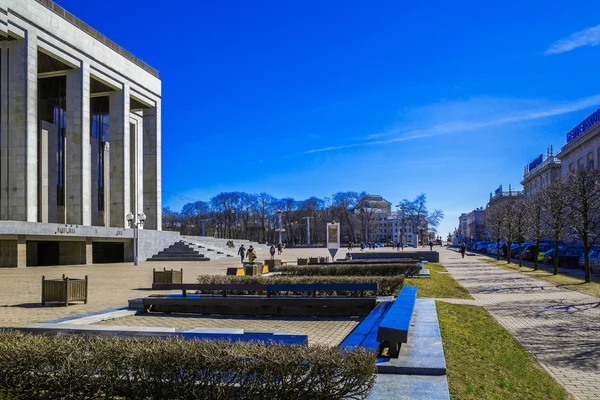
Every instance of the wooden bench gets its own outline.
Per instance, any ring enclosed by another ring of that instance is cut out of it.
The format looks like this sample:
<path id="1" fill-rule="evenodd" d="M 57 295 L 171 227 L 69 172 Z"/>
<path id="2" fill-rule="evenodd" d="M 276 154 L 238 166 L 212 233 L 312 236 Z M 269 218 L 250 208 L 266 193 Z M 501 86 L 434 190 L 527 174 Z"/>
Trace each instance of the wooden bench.
<path id="1" fill-rule="evenodd" d="M 359 284 L 279 284 L 273 285 L 251 284 L 157 284 L 153 285 L 153 289 L 162 290 L 182 290 L 182 296 L 175 296 L 155 295 L 144 298 L 142 302 L 145 309 L 158 312 L 174 312 L 208 314 L 239 315 L 322 316 L 358 316 L 367 315 L 376 306 L 376 296 L 363 296 L 365 291 L 376 291 L 378 287 L 377 283 L 361 283 Z M 332 292 L 335 291 L 360 292 L 361 297 L 343 296 L 317 296 L 317 292 Z M 220 291 L 221 295 L 187 295 L 188 290 L 211 292 Z M 300 296 L 294 295 L 276 296 L 272 295 L 279 292 L 296 293 L 312 292 L 312 296 Z M 229 293 L 239 291 L 262 293 L 267 295 L 233 295 Z"/>

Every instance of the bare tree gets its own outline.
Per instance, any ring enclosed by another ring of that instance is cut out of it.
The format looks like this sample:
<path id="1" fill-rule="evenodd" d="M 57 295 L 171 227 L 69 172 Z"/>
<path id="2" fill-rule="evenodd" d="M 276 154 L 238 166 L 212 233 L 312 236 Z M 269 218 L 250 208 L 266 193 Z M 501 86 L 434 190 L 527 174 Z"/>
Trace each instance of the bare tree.
<path id="1" fill-rule="evenodd" d="M 485 220 L 484 224 L 488 233 L 488 237 L 496 240 L 496 252 L 497 260 L 500 261 L 500 242 L 503 234 L 505 222 L 504 215 L 501 209 L 497 203 L 486 207 Z"/>
<path id="2" fill-rule="evenodd" d="M 539 269 L 538 255 L 539 253 L 539 246 L 544 233 L 543 226 L 542 216 L 543 204 L 541 196 L 531 196 L 526 199 L 526 208 L 527 212 L 528 228 L 526 231 L 526 236 L 531 239 L 534 244 L 533 249 L 534 271 Z"/>
<path id="3" fill-rule="evenodd" d="M 590 169 L 579 168 L 569 174 L 565 182 L 564 202 L 570 226 L 577 234 L 583 243 L 584 259 L 585 282 L 591 282 L 591 270 L 589 262 L 589 250 L 600 238 L 600 170 L 589 168 Z"/>
<path id="4" fill-rule="evenodd" d="M 518 254 L 519 256 L 519 267 L 522 267 L 522 245 L 525 240 L 526 234 L 529 228 L 530 221 L 529 216 L 530 216 L 529 203 L 522 198 L 512 202 L 512 210 L 509 217 L 512 221 L 511 225 L 513 226 L 515 235 L 513 241 L 518 244 L 519 248 Z M 510 246 L 508 252 L 508 259 L 510 263 Z"/>
<path id="5" fill-rule="evenodd" d="M 565 232 L 566 226 L 565 197 L 565 183 L 561 180 L 557 180 L 549 186 L 541 191 L 539 195 L 542 202 L 542 220 L 546 230 L 552 237 L 554 241 L 554 255 L 553 259 L 554 263 L 553 274 L 557 276 L 559 262 L 558 258 L 559 248 L 559 243 Z"/>

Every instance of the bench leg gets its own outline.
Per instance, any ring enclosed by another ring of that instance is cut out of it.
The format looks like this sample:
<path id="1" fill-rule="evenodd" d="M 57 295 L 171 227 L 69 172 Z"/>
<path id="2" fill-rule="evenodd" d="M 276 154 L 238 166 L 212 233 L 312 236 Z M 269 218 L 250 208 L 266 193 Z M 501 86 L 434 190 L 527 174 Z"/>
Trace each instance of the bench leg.
<path id="1" fill-rule="evenodd" d="M 388 353 L 389 357 L 394 358 L 398 358 L 400 347 L 399 343 L 397 342 L 390 342 L 388 348 Z"/>

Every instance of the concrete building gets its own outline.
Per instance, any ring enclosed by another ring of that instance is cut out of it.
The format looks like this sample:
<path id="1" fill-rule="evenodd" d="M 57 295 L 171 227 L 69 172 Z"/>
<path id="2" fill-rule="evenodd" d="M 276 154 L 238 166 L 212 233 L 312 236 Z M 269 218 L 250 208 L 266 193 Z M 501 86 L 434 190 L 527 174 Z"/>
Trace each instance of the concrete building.
<path id="1" fill-rule="evenodd" d="M 174 234 L 161 234 L 161 85 L 157 71 L 50 0 L 0 0 L 0 266 L 67 264 L 131 260 L 133 256 L 132 231 L 127 228 L 126 214 L 145 213 L 145 233 L 140 235 L 142 246 L 141 258 L 168 242 L 174 240 Z"/>
<path id="2" fill-rule="evenodd" d="M 552 146 L 547 151 L 545 159 L 543 154 L 541 154 L 524 168 L 524 175 L 523 180 L 521 183 L 524 189 L 525 196 L 531 196 L 550 185 L 550 184 L 561 177 L 561 160 L 553 154 Z"/>
<path id="3" fill-rule="evenodd" d="M 594 112 L 565 135 L 567 142 L 562 148 L 560 152 L 557 156 L 561 162 L 561 171 L 563 175 L 579 167 L 596 168 L 600 167 L 600 109 Z"/>
<path id="4" fill-rule="evenodd" d="M 468 213 L 464 213 L 459 216 L 459 228 L 456 236 L 460 238 L 463 241 L 477 241 L 485 239 L 485 224 L 484 226 L 485 210 L 481 207 Z"/>
<path id="5" fill-rule="evenodd" d="M 504 191 L 501 184 L 498 189 L 495 190 L 493 194 L 491 192 L 489 200 L 488 206 L 507 201 L 513 201 L 525 198 L 524 197 L 524 191 L 520 191 L 512 190 L 511 184 L 508 191 Z"/>
<path id="6" fill-rule="evenodd" d="M 389 214 L 382 212 L 377 215 L 378 225 L 376 235 L 376 240 L 380 242 L 392 241 L 395 242 L 402 242 L 407 246 L 417 246 L 418 242 L 418 228 L 416 218 L 407 215 L 402 216 L 400 212 L 392 212 Z"/>

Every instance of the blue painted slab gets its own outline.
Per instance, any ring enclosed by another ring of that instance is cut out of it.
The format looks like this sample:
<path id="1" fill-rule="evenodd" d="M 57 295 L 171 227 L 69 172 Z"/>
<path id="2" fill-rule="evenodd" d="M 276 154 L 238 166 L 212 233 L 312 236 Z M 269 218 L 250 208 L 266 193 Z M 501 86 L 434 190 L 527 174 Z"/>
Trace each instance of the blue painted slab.
<path id="1" fill-rule="evenodd" d="M 399 335 L 404 338 L 392 341 L 401 341 L 405 343 L 414 310 L 416 299 L 417 287 L 407 286 L 403 286 L 397 298 L 388 311 L 383 319 L 380 323 L 377 338 L 378 341 L 391 340 L 390 335 L 395 337 Z"/>
<path id="2" fill-rule="evenodd" d="M 360 346 L 377 349 L 379 344 L 376 340 L 373 344 L 372 342 L 365 343 L 365 339 L 369 336 L 372 331 L 377 331 L 378 324 L 385 314 L 387 310 L 393 302 L 391 301 L 385 301 L 383 302 L 379 302 L 376 306 L 362 322 L 343 340 L 339 347 L 342 348 L 346 348 L 353 350 L 356 346 Z"/>
<path id="3" fill-rule="evenodd" d="M 358 284 L 275 284 L 267 285 L 267 291 L 348 291 L 371 290 L 377 290 L 377 283 L 362 283 Z"/>

